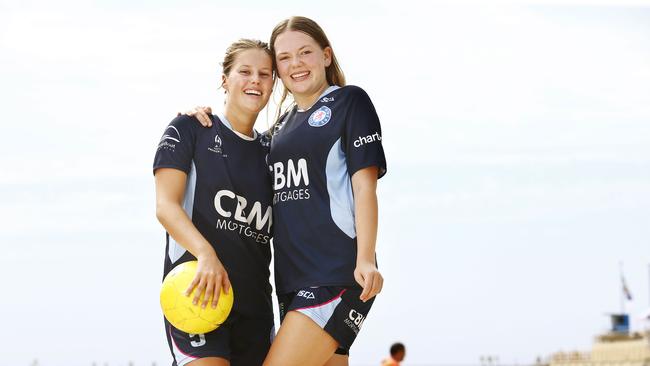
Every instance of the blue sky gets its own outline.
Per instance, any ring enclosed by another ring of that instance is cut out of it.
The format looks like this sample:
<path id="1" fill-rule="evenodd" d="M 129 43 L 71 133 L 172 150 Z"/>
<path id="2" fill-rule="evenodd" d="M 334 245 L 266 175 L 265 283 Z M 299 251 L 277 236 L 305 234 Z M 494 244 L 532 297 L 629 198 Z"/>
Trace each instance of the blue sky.
<path id="1" fill-rule="evenodd" d="M 644 1 L 494 2 L 490 4 L 433 2 L 428 10 L 417 2 L 328 2 L 311 9 L 298 2 L 223 4 L 213 2 L 35 2 L 0 3 L 0 97 L 3 109 L 0 161 L 7 172 L 0 177 L 0 245 L 4 293 L 0 307 L 6 318 L 0 366 L 29 364 L 35 357 L 44 365 L 137 364 L 168 364 L 170 359 L 163 333 L 157 295 L 162 269 L 164 233 L 155 219 L 151 167 L 155 147 L 166 124 L 177 112 L 199 104 L 222 105 L 218 63 L 229 42 L 241 37 L 268 38 L 272 26 L 289 15 L 300 14 L 314 18 L 325 28 L 350 83 L 362 86 L 373 99 L 382 121 L 389 173 L 380 183 L 380 227 L 377 254 L 387 284 L 352 351 L 351 365 L 376 365 L 394 340 L 402 340 L 408 347 L 407 364 L 477 364 L 481 355 L 498 355 L 502 363 L 524 363 L 560 350 L 589 349 L 593 335 L 607 328 L 605 313 L 619 310 L 620 283 L 618 269 L 621 260 L 635 300 L 625 304 L 634 316 L 649 307 L 650 214 L 650 3 Z M 275 105 L 257 121 L 260 130 L 271 122 Z"/>

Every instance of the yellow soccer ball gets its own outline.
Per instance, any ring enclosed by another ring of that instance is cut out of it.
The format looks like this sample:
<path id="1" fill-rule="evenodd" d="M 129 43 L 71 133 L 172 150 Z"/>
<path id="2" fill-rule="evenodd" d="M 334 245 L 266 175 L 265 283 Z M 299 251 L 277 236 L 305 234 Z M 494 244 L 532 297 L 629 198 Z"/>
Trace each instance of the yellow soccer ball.
<path id="1" fill-rule="evenodd" d="M 211 299 L 204 309 L 200 306 L 205 294 L 201 294 L 199 303 L 195 306 L 192 302 L 196 289 L 195 288 L 190 296 L 185 296 L 184 292 L 195 277 L 198 261 L 188 261 L 177 266 L 168 273 L 164 280 L 161 288 L 160 297 L 161 308 L 166 319 L 176 328 L 187 333 L 194 334 L 201 334 L 209 332 L 219 327 L 227 318 L 233 306 L 234 298 L 232 286 L 227 294 L 222 289 L 219 298 L 218 303 L 216 308 L 212 308 Z"/>

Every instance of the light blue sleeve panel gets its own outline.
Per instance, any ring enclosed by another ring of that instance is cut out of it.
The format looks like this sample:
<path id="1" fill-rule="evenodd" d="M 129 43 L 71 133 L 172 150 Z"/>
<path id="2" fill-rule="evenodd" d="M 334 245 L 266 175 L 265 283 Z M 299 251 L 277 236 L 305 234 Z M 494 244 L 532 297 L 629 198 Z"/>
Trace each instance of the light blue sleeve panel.
<path id="1" fill-rule="evenodd" d="M 333 145 L 327 157 L 326 168 L 327 188 L 330 201 L 330 210 L 331 216 L 335 224 L 347 235 L 351 238 L 356 238 L 356 232 L 354 218 L 354 203 L 351 182 L 347 168 L 346 157 L 341 147 L 341 139 L 339 138 Z"/>
<path id="2" fill-rule="evenodd" d="M 183 203 L 183 209 L 191 220 L 192 218 L 195 194 L 197 173 L 194 161 L 192 161 L 190 172 L 187 177 L 185 193 Z M 176 242 L 170 234 L 169 241 L 168 253 L 171 263 L 175 263 L 187 250 L 183 246 Z"/>

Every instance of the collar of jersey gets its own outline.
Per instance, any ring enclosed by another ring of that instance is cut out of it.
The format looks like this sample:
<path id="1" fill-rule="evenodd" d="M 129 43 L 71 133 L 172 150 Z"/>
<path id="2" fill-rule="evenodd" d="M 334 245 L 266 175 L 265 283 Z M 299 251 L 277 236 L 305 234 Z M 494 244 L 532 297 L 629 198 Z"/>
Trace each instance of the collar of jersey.
<path id="1" fill-rule="evenodd" d="M 223 123 L 223 124 L 236 134 L 236 135 L 245 140 L 249 141 L 253 141 L 257 139 L 257 132 L 254 128 L 253 131 L 254 136 L 252 137 L 246 135 L 234 130 L 231 124 L 228 119 L 227 119 L 223 113 L 218 113 L 217 116 Z"/>
<path id="2" fill-rule="evenodd" d="M 313 104 L 308 108 L 303 110 L 301 109 L 297 109 L 297 112 L 305 112 L 310 109 L 317 103 L 325 96 L 330 93 L 340 88 L 341 87 L 337 85 L 334 85 L 330 86 L 317 98 L 315 103 Z"/>

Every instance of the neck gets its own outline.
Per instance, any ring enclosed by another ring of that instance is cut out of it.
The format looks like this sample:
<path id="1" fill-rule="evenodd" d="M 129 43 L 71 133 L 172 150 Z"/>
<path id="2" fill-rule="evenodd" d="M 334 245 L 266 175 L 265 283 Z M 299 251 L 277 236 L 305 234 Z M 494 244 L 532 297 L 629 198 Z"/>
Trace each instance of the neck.
<path id="1" fill-rule="evenodd" d="M 298 95 L 294 94 L 294 99 L 299 109 L 306 110 L 313 106 L 319 98 L 322 93 L 330 86 L 328 83 L 324 83 L 315 93 L 311 93 L 308 95 Z"/>
<path id="2" fill-rule="evenodd" d="M 241 109 L 226 103 L 224 109 L 224 114 L 227 119 L 231 123 L 233 130 L 250 137 L 253 137 L 253 127 L 256 120 L 258 114 L 245 111 Z"/>

